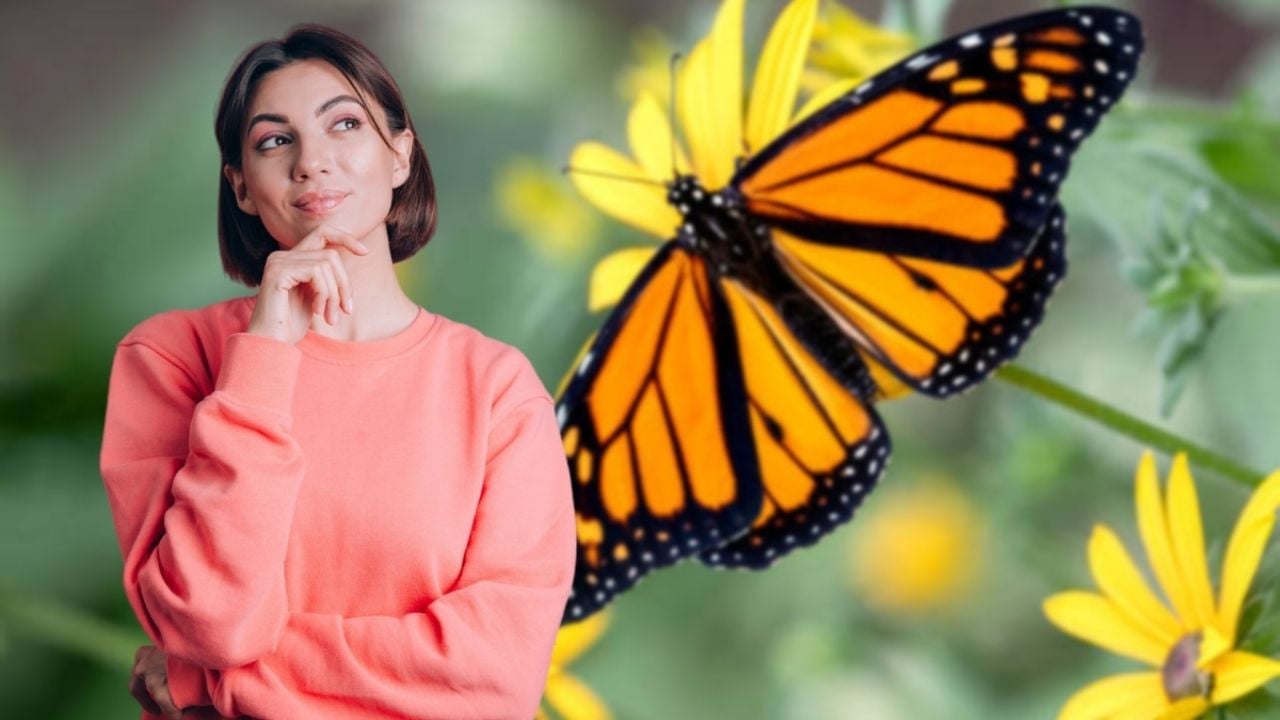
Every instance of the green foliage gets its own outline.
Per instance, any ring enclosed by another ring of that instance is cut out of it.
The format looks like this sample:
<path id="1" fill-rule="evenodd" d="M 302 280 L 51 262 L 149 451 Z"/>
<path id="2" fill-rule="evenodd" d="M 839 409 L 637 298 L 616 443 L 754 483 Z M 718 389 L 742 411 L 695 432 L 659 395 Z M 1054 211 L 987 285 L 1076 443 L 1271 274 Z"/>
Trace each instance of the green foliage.
<path id="1" fill-rule="evenodd" d="M 1267 138 L 1266 129 L 1280 129 L 1274 121 L 1262 121 L 1255 112 L 1141 101 L 1117 109 L 1114 126 L 1105 124 L 1096 141 L 1082 150 L 1064 194 L 1071 209 L 1081 208 L 1124 252 L 1123 274 L 1145 296 L 1148 307 L 1134 325 L 1139 335 L 1156 341 L 1156 358 L 1164 380 L 1160 403 L 1161 415 L 1170 415 L 1207 349 L 1213 328 L 1234 303 L 1249 302 L 1255 293 L 1280 291 L 1280 228 L 1229 179 L 1246 188 L 1271 188 L 1254 192 L 1265 200 L 1274 192 L 1275 184 L 1262 180 L 1275 166 L 1277 134 Z"/>

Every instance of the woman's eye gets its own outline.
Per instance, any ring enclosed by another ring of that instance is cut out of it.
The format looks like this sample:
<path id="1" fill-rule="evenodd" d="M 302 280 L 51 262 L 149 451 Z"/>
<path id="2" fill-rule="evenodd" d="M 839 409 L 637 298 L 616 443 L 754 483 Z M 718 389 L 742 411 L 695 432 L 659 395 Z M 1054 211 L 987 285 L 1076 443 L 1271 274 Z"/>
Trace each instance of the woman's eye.
<path id="1" fill-rule="evenodd" d="M 269 150 L 280 145 L 267 145 L 271 140 L 287 140 L 286 136 L 276 135 L 272 135 L 259 142 L 258 149 L 263 150 Z M 353 130 L 358 128 L 364 123 L 356 117 L 345 117 L 333 123 L 336 126 L 348 122 L 353 123 L 352 127 L 347 129 Z"/>

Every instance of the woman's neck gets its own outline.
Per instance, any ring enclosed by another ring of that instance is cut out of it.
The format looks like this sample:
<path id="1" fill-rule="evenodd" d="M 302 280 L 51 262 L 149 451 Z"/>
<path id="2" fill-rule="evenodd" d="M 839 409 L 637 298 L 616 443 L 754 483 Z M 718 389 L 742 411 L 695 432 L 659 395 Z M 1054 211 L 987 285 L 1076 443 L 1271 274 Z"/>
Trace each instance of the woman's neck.
<path id="1" fill-rule="evenodd" d="M 379 238 L 374 232 L 361 240 L 371 249 L 368 254 L 362 256 L 340 250 L 340 256 L 347 272 L 354 302 L 352 314 L 339 310 L 336 324 L 330 325 L 322 315 L 313 315 L 310 329 L 319 334 L 339 340 L 360 342 L 380 339 L 394 335 L 408 327 L 418 315 L 419 306 L 403 292 L 394 269 L 384 229 Z"/>

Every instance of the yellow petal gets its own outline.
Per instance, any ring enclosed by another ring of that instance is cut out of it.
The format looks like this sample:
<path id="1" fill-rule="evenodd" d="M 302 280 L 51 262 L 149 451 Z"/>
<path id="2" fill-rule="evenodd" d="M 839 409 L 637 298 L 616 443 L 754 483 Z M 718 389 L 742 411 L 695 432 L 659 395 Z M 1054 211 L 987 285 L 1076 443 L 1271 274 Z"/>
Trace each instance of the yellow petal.
<path id="1" fill-rule="evenodd" d="M 717 190 L 725 186 L 733 174 L 735 159 L 742 154 L 742 56 L 743 0 L 724 0 L 716 15 L 710 34 L 695 46 L 681 75 L 679 94 L 681 105 L 679 111 L 693 158 L 695 171 L 707 189 Z"/>
<path id="2" fill-rule="evenodd" d="M 1212 625 L 1208 625 L 1201 632 L 1201 641 L 1196 666 L 1202 669 L 1206 668 L 1224 654 L 1232 649 L 1232 643 Z"/>
<path id="3" fill-rule="evenodd" d="M 1280 661 L 1251 653 L 1236 651 L 1223 656 L 1213 666 L 1212 670 L 1214 679 L 1211 700 L 1216 705 L 1228 703 L 1249 693 L 1275 678 L 1280 676 Z"/>
<path id="4" fill-rule="evenodd" d="M 1140 672 L 1111 676 L 1092 683 L 1074 694 L 1062 708 L 1057 720 L 1107 720 L 1120 713 L 1146 712 L 1145 717 L 1154 719 L 1167 705 L 1159 673 L 1153 672 Z"/>
<path id="5" fill-rule="evenodd" d="M 682 149 L 673 144 L 672 128 L 660 102 L 648 92 L 643 92 L 632 106 L 628 120 L 628 138 L 632 151 L 649 177 L 666 182 L 674 179 L 675 173 L 672 168 L 672 158 L 674 154 L 679 172 L 685 174 L 689 173 L 689 164 Z"/>
<path id="6" fill-rule="evenodd" d="M 787 127 L 790 113 L 795 106 L 799 83 L 817 14 L 818 0 L 793 0 L 783 11 L 773 26 L 763 48 L 756 70 L 750 95 L 745 134 L 747 152 L 753 153 L 764 147 Z"/>
<path id="7" fill-rule="evenodd" d="M 550 706 L 565 720 L 608 720 L 613 717 L 609 710 L 592 690 L 574 676 L 564 673 L 558 673 L 549 677 L 543 695 Z"/>
<path id="8" fill-rule="evenodd" d="M 663 239 L 673 236 L 680 222 L 680 214 L 667 203 L 665 188 L 653 181 L 640 166 L 611 148 L 596 142 L 584 142 L 576 146 L 570 157 L 571 180 L 580 193 L 598 208 L 617 219 Z"/>
<path id="9" fill-rule="evenodd" d="M 1195 614 L 1196 625 L 1203 627 L 1217 621 L 1205 552 L 1201 514 L 1195 487 L 1187 462 L 1185 453 L 1176 453 L 1170 473 L 1167 502 L 1168 528 L 1173 550 L 1185 588 Z"/>
<path id="10" fill-rule="evenodd" d="M 1175 645 L 1181 633 L 1181 627 L 1177 620 L 1151 591 L 1119 539 L 1109 527 L 1100 524 L 1096 526 L 1090 539 L 1088 551 L 1091 571 L 1100 589 L 1125 615 L 1135 625 L 1140 627 L 1167 647 Z"/>
<path id="11" fill-rule="evenodd" d="M 1136 502 L 1138 526 L 1153 571 L 1185 630 L 1189 631 L 1202 626 L 1194 622 L 1194 606 L 1183 582 L 1170 540 L 1163 503 L 1161 496 L 1154 456 L 1149 450 L 1143 453 L 1136 476 Z"/>
<path id="12" fill-rule="evenodd" d="M 1169 707 L 1163 714 L 1159 716 L 1159 720 L 1192 720 L 1201 716 L 1211 706 L 1208 701 L 1200 697 L 1192 697 L 1183 699 Z"/>
<path id="13" fill-rule="evenodd" d="M 1235 640 L 1240 614 L 1247 592 L 1259 565 L 1261 557 L 1275 524 L 1276 511 L 1280 504 L 1280 472 L 1275 472 L 1265 479 L 1249 499 L 1234 528 L 1224 557 L 1219 604 L 1219 628 L 1231 642 Z"/>
<path id="14" fill-rule="evenodd" d="M 608 610 L 591 614 L 588 618 L 561 627 L 556 638 L 551 658 L 552 665 L 562 667 L 572 662 L 586 649 L 594 644 L 609 624 Z"/>
<path id="15" fill-rule="evenodd" d="M 829 84 L 811 96 L 796 114 L 792 120 L 792 125 L 796 124 L 805 119 L 818 110 L 832 102 L 839 97 L 854 89 L 860 83 L 856 80 L 850 79 L 844 79 Z"/>
<path id="16" fill-rule="evenodd" d="M 1243 697 L 1275 679 L 1280 677 L 1280 661 L 1249 652 L 1236 651 L 1227 653 L 1213 664 L 1213 690 L 1210 697 L 1214 705 L 1221 705 Z"/>
<path id="17" fill-rule="evenodd" d="M 589 284 L 588 308 L 592 313 L 614 305 L 619 301 L 636 277 L 657 251 L 656 247 L 641 246 L 615 250 L 599 261 L 592 272 Z"/>
<path id="18" fill-rule="evenodd" d="M 708 179 L 715 175 L 714 134 L 708 96 L 708 42 L 704 39 L 693 47 L 680 70 L 677 86 L 677 112 L 684 131 L 684 136 L 690 155 L 694 173 L 706 187 L 714 190 L 719 187 L 710 187 Z"/>
<path id="19" fill-rule="evenodd" d="M 1049 620 L 1066 633 L 1120 655 L 1138 660 L 1160 668 L 1169 648 L 1131 623 L 1115 604 L 1106 598 L 1095 593 L 1080 591 L 1070 591 L 1055 594 L 1044 601 L 1043 610 Z"/>

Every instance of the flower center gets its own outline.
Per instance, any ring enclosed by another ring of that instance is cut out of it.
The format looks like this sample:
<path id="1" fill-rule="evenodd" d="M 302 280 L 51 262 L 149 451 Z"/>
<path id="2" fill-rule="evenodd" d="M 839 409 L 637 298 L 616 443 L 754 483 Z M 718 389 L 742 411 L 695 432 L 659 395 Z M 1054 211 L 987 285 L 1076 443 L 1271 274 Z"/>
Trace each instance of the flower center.
<path id="1" fill-rule="evenodd" d="M 1212 687 L 1212 674 L 1197 669 L 1196 664 L 1199 654 L 1202 638 L 1201 633 L 1195 632 L 1181 638 L 1170 651 L 1162 668 L 1162 680 L 1165 693 L 1171 703 L 1190 697 L 1208 697 Z"/>

